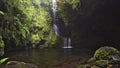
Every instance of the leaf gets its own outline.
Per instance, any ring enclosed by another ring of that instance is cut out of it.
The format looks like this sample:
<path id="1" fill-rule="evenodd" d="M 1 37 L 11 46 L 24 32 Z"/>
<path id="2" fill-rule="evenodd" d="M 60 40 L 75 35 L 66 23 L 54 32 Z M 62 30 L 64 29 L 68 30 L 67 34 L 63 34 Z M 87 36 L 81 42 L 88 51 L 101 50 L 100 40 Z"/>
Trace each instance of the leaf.
<path id="1" fill-rule="evenodd" d="M 22 28 L 21 31 L 22 36 L 25 38 L 26 38 L 26 33 L 25 29 Z"/>
<path id="2" fill-rule="evenodd" d="M 0 14 L 3 15 L 4 15 L 4 12 L 0 11 Z"/>
<path id="3" fill-rule="evenodd" d="M 10 58 L 4 58 L 0 60 L 0 64 L 2 64 L 7 60 Z"/>

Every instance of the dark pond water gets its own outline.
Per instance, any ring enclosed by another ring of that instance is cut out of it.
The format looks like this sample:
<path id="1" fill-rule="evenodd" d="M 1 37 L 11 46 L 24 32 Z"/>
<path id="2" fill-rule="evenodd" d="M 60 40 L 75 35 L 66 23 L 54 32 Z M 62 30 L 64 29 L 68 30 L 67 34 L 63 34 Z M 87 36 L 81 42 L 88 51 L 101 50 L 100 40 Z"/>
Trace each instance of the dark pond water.
<path id="1" fill-rule="evenodd" d="M 69 63 L 69 64 L 73 62 L 78 62 L 79 60 L 79 62 L 84 60 L 85 59 L 89 59 L 87 58 L 91 57 L 92 52 L 90 50 L 86 49 L 82 49 L 74 48 L 70 49 L 54 48 L 44 48 L 46 49 L 42 49 L 26 50 L 22 51 L 10 52 L 11 53 L 7 54 L 8 58 L 9 56 L 11 60 L 14 60 L 26 62 L 35 64 L 39 66 L 39 68 L 60 68 L 58 67 L 63 65 L 62 64 L 64 65 L 65 63 Z M 66 65 L 67 67 L 67 64 Z"/>

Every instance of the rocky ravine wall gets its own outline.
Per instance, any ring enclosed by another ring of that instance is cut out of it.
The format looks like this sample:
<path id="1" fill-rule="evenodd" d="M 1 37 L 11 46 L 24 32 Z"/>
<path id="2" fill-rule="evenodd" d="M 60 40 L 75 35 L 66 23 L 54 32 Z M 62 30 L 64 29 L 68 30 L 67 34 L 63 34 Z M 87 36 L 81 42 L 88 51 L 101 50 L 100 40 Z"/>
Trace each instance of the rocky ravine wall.
<path id="1" fill-rule="evenodd" d="M 106 46 L 111 45 L 117 47 L 118 47 L 120 43 L 119 39 L 120 40 L 120 11 L 119 6 L 120 8 L 120 1 L 118 0 L 81 0 L 81 8 L 80 6 L 78 13 L 77 11 L 78 16 L 76 20 L 73 24 L 72 31 L 72 43 L 74 47 L 81 47 L 85 48 L 83 47 L 94 48 L 92 47 L 96 48 L 101 46 L 108 45 Z"/>

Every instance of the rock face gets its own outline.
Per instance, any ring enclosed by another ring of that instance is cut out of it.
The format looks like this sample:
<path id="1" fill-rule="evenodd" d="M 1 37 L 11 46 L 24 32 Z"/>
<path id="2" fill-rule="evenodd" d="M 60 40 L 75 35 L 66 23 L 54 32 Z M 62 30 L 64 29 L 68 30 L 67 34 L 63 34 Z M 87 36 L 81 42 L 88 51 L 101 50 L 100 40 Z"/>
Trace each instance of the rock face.
<path id="1" fill-rule="evenodd" d="M 120 26 L 119 28 L 120 24 L 119 25 L 120 19 L 119 20 L 120 15 L 120 8 L 119 10 L 120 5 L 120 1 L 118 0 L 113 1 L 115 0 L 81 0 L 81 6 L 78 11 L 77 14 L 77 18 L 73 24 L 72 33 L 72 35 L 73 45 L 77 45 L 74 47 L 89 47 L 93 48 L 94 45 L 95 49 L 97 47 L 101 47 L 98 45 L 115 45 L 113 44 L 117 45 L 114 47 L 118 47 L 119 43 L 120 45 L 119 39 L 120 41 Z M 76 41 L 80 40 L 79 41 L 79 42 Z"/>

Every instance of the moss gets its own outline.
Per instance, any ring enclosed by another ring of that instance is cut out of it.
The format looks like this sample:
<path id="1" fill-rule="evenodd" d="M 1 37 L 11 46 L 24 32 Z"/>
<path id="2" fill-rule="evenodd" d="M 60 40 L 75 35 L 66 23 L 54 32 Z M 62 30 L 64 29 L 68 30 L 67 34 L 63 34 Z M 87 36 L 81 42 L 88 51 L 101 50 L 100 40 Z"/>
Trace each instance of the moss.
<path id="1" fill-rule="evenodd" d="M 113 47 L 102 47 L 100 48 L 95 51 L 94 58 L 96 58 L 98 60 L 103 60 L 101 59 L 106 60 L 112 60 L 112 56 L 115 55 L 119 55 L 120 52 L 115 48 Z"/>
<path id="2" fill-rule="evenodd" d="M 95 62 L 95 65 L 101 68 L 107 68 L 108 65 L 108 61 L 106 60 L 99 60 Z"/>

